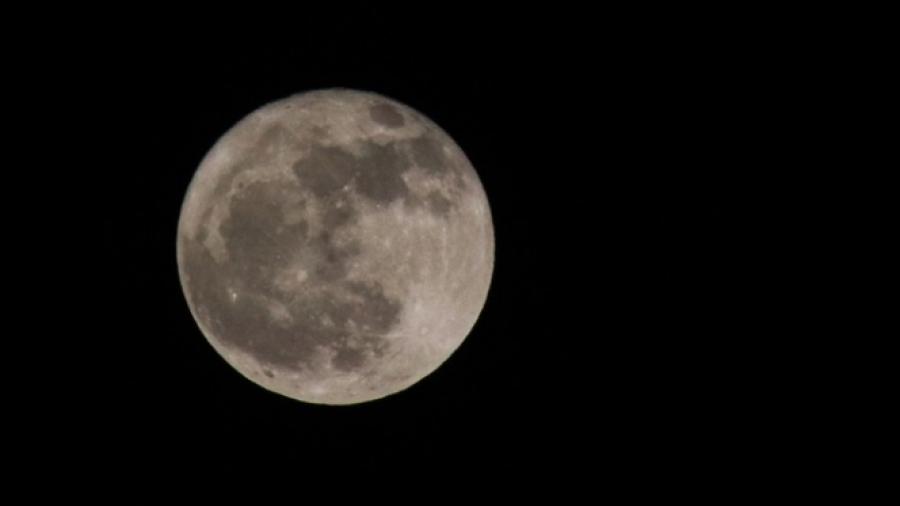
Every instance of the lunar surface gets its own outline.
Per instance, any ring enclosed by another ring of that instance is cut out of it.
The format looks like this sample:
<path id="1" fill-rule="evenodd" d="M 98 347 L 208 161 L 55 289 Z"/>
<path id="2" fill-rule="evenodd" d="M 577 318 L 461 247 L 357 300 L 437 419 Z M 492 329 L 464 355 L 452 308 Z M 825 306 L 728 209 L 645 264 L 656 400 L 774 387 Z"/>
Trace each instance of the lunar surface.
<path id="1" fill-rule="evenodd" d="M 192 315 L 206 339 L 229 364 L 249 379 L 267 389 L 301 401 L 325 404 L 351 404 L 373 400 L 404 390 L 435 370 L 457 349 L 473 327 L 486 300 L 494 263 L 494 231 L 486 196 L 474 168 L 454 141 L 429 119 L 409 107 L 377 94 L 341 89 L 302 93 L 261 107 L 232 127 L 210 150 L 196 172 L 185 197 L 178 226 L 177 255 L 180 279 Z"/>

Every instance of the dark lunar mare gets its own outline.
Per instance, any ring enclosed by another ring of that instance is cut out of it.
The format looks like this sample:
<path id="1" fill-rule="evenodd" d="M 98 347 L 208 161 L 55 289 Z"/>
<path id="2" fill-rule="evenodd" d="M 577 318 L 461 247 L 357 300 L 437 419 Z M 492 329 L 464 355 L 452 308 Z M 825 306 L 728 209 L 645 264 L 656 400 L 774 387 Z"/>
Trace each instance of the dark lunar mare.
<path id="1" fill-rule="evenodd" d="M 338 147 L 316 145 L 312 147 L 309 155 L 297 161 L 293 167 L 293 171 L 303 187 L 308 188 L 318 197 L 327 199 L 348 185 L 370 200 L 381 203 L 389 203 L 397 199 L 406 197 L 410 191 L 402 177 L 411 167 L 408 160 L 394 142 L 383 146 L 373 142 L 366 142 L 361 145 L 363 156 L 358 156 Z"/>
<path id="2" fill-rule="evenodd" d="M 293 369 L 309 364 L 319 345 L 336 350 L 332 365 L 341 370 L 352 370 L 364 364 L 367 350 L 378 356 L 386 350 L 381 336 L 399 322 L 402 303 L 386 296 L 380 283 L 366 284 L 345 279 L 348 260 L 360 252 L 352 246 L 337 246 L 332 239 L 334 230 L 312 235 L 305 220 L 291 225 L 285 223 L 284 214 L 294 200 L 288 199 L 299 187 L 278 182 L 250 184 L 232 200 L 229 217 L 220 228 L 228 253 L 228 261 L 217 262 L 200 240 L 183 240 L 184 269 L 188 276 L 188 292 L 201 320 L 223 344 L 237 348 L 268 364 Z M 316 261 L 305 283 L 322 290 L 298 289 L 287 294 L 276 286 L 274 279 L 281 270 L 288 268 L 297 251 L 304 251 Z M 271 316 L 271 304 L 283 304 L 291 319 L 279 319 Z M 352 217 L 336 218 L 333 229 L 339 228 Z M 233 301 L 229 290 L 238 294 Z"/>
<path id="3" fill-rule="evenodd" d="M 370 107 L 369 110 L 370 118 L 377 123 L 392 128 L 401 127 L 406 123 L 401 113 L 393 106 L 387 103 L 380 103 Z"/>

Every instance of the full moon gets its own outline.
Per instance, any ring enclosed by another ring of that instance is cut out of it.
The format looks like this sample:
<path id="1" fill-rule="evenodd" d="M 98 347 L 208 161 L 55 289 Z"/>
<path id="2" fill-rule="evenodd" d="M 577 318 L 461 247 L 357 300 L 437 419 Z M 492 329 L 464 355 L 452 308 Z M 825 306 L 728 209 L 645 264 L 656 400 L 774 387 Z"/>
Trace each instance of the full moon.
<path id="1" fill-rule="evenodd" d="M 329 89 L 303 93 L 270 103 L 247 115 L 220 138 L 203 159 L 187 191 L 179 218 L 176 249 L 180 280 L 190 310 L 202 334 L 230 366 L 265 389 L 305 402 L 334 405 L 367 402 L 404 390 L 434 371 L 458 348 L 474 326 L 486 300 L 494 265 L 494 234 L 488 201 L 478 176 L 462 150 L 441 128 L 416 110 L 379 94 L 343 89 Z"/>

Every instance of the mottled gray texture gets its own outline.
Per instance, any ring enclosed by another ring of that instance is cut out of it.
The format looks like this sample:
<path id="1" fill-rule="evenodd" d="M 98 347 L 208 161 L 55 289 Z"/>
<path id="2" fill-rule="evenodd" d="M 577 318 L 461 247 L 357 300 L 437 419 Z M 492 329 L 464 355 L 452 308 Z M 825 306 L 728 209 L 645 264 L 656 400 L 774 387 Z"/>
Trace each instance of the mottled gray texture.
<path id="1" fill-rule="evenodd" d="M 434 172 L 440 172 L 446 170 L 450 165 L 443 151 L 442 145 L 433 138 L 423 136 L 410 140 L 410 147 L 415 163 L 427 170 Z"/>
<path id="2" fill-rule="evenodd" d="M 353 189 L 372 200 L 387 203 L 407 195 L 408 189 L 402 178 L 403 173 L 410 169 L 409 160 L 391 143 L 383 146 L 373 142 L 366 142 L 360 148 L 364 153 L 359 157 L 343 149 L 323 146 L 313 146 L 311 154 L 297 161 L 292 168 L 302 185 L 309 187 L 317 197 L 328 197 L 339 191 L 346 185 L 353 185 Z"/>
<path id="3" fill-rule="evenodd" d="M 411 332 L 422 332 L 461 311 L 462 330 L 474 322 L 485 296 L 494 254 L 489 217 L 475 173 L 466 161 L 442 132 L 413 112 L 380 96 L 354 114 L 348 112 L 371 96 L 343 90 L 321 94 L 321 103 L 311 95 L 265 111 L 283 111 L 246 120 L 218 142 L 216 149 L 231 149 L 226 155 L 204 163 L 187 195 L 179 233 L 179 267 L 186 296 L 193 312 L 208 338 L 233 365 L 233 352 L 251 358 L 260 368 L 243 372 L 256 382 L 299 399 L 331 403 L 361 402 L 401 389 L 434 369 L 447 355 L 430 356 L 431 343 L 417 344 Z M 287 387 L 283 376 L 295 372 L 317 384 L 355 373 L 360 386 L 346 392 L 316 390 L 301 383 Z M 414 320 L 411 303 L 452 312 L 434 315 L 435 322 Z M 476 248 L 458 258 L 456 267 L 448 263 L 453 251 L 445 248 Z M 449 283 L 443 272 L 456 269 L 463 284 Z M 304 128 L 304 122 L 284 123 L 303 113 L 315 123 Z M 475 301 L 452 294 L 474 286 Z M 391 224 L 379 232 L 366 230 L 363 223 Z M 458 344 L 465 335 L 434 335 Z M 336 103 L 340 105 L 327 115 L 316 108 Z M 388 209 L 398 201 L 409 218 Z M 412 293 L 429 294 L 426 298 L 410 299 Z M 447 243 L 447 233 L 455 234 L 455 243 Z M 216 177 L 205 177 L 205 171 L 216 171 Z M 356 137 L 338 137 L 349 130 Z M 400 332 L 401 341 L 387 338 Z"/>

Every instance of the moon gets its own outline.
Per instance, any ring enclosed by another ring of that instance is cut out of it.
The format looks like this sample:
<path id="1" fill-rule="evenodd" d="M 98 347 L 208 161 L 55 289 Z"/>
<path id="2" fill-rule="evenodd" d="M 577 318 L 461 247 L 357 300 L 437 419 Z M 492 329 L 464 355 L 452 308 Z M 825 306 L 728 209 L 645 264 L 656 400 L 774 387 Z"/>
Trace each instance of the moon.
<path id="1" fill-rule="evenodd" d="M 366 402 L 400 392 L 433 372 L 459 347 L 474 326 L 486 300 L 494 265 L 494 232 L 489 206 L 480 178 L 459 146 L 436 124 L 412 108 L 379 94 L 346 89 L 328 89 L 301 93 L 265 105 L 246 116 L 221 137 L 203 159 L 187 189 L 177 228 L 177 261 L 181 285 L 190 310 L 202 334 L 227 363 L 251 381 L 271 391 L 308 403 L 340 405 Z"/>

